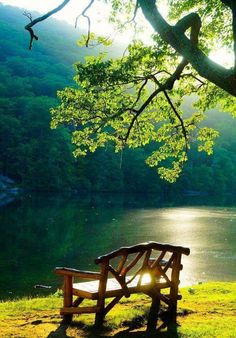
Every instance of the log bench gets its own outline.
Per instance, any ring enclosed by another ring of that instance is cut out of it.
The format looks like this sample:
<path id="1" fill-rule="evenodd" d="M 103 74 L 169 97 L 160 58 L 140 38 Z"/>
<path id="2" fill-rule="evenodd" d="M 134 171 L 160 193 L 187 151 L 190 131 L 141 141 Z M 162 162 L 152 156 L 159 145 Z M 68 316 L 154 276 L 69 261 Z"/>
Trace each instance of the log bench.
<path id="1" fill-rule="evenodd" d="M 177 300 L 182 298 L 178 293 L 179 275 L 183 267 L 181 263 L 181 256 L 190 254 L 189 248 L 154 242 L 147 242 L 128 247 L 122 247 L 105 255 L 98 257 L 94 262 L 100 266 L 100 272 L 85 271 L 64 267 L 57 267 L 54 273 L 64 276 L 63 290 L 64 296 L 64 304 L 60 311 L 66 322 L 71 322 L 73 314 L 90 313 L 95 313 L 95 326 L 101 326 L 106 315 L 119 301 L 123 296 L 128 297 L 132 294 L 137 293 L 144 293 L 151 297 L 152 301 L 148 320 L 147 329 L 152 329 L 156 327 L 157 317 L 161 300 L 167 305 L 170 314 L 176 314 L 177 306 Z M 84 299 L 96 300 L 95 306 L 80 306 Z M 91 280 L 84 282 L 76 282 L 75 278 Z M 105 298 L 113 298 L 108 304 L 105 304 Z M 165 290 L 164 294 L 161 290 Z"/>

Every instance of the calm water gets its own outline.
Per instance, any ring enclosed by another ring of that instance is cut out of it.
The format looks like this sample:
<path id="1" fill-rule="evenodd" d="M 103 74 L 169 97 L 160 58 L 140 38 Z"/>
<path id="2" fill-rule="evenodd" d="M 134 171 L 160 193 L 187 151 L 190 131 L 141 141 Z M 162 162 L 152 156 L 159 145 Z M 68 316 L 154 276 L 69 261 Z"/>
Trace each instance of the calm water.
<path id="1" fill-rule="evenodd" d="M 52 273 L 54 266 L 70 266 L 82 269 L 97 269 L 92 260 L 98 256 L 124 245 L 130 245 L 150 240 L 175 244 L 191 247 L 191 255 L 183 259 L 184 269 L 181 276 L 182 285 L 214 280 L 232 281 L 236 279 L 236 206 L 232 201 L 215 201 L 189 197 L 184 200 L 162 202 L 156 197 L 113 196 L 107 195 L 88 197 L 39 196 L 29 196 L 0 209 L 0 229 L 1 233 L 0 244 L 1 249 L 0 256 L 0 295 L 2 299 L 26 295 L 43 294 L 49 290 L 34 289 L 35 284 L 51 285 L 50 293 L 54 291 L 60 282 L 59 278 Z"/>

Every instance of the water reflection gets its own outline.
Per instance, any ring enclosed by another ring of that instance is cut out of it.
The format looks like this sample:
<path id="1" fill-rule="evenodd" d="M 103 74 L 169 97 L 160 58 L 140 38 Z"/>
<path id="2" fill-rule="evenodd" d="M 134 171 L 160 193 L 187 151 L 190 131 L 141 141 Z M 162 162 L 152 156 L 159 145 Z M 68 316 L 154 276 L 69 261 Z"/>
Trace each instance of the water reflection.
<path id="1" fill-rule="evenodd" d="M 97 269 L 93 262 L 96 257 L 123 245 L 129 245 L 150 240 L 175 244 L 190 247 L 191 255 L 183 259 L 184 268 L 181 278 L 182 284 L 190 284 L 212 280 L 235 280 L 236 276 L 235 264 L 236 260 L 236 207 L 192 207 L 175 206 L 173 201 L 164 202 L 159 199 L 143 200 L 139 197 L 118 195 L 117 199 L 109 195 L 97 196 L 81 198 L 46 196 L 34 196 L 20 201 L 16 204 L 9 205 L 1 209 L 1 220 L 0 227 L 1 235 L 0 244 L 2 249 L 0 255 L 0 267 L 5 273 L 0 276 L 0 289 L 1 297 L 5 298 L 37 293 L 40 292 L 32 287 L 36 284 L 52 285 L 55 289 L 59 281 L 51 272 L 54 267 L 60 265 L 77 267 L 83 269 Z"/>
<path id="2" fill-rule="evenodd" d="M 191 256 L 183 258 L 184 267 L 181 278 L 182 284 L 191 284 L 211 280 L 235 280 L 236 274 L 235 264 L 236 260 L 235 250 L 236 248 L 235 240 L 236 236 L 236 208 L 216 208 L 210 207 L 192 208 L 180 207 L 176 208 L 150 209 L 139 211 L 135 211 L 135 218 L 141 235 L 139 239 L 143 238 L 147 239 L 146 233 L 150 235 L 150 228 L 154 240 L 173 243 L 191 248 Z M 131 218 L 129 214 L 128 218 Z"/>

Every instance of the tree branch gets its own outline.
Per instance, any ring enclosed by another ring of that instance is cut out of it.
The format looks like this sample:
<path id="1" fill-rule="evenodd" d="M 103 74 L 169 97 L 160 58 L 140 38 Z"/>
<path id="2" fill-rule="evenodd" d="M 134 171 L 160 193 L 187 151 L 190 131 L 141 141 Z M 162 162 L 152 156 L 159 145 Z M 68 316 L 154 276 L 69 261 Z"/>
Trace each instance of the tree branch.
<path id="1" fill-rule="evenodd" d="M 200 82 L 201 85 L 205 85 L 207 83 L 205 82 L 193 74 L 191 73 L 186 73 L 181 75 L 182 78 L 187 77 L 191 77 L 197 81 Z"/>
<path id="2" fill-rule="evenodd" d="M 174 26 L 169 25 L 161 15 L 157 8 L 154 0 L 138 0 L 141 8 L 145 17 L 155 30 L 167 44 L 171 46 L 190 63 L 193 67 L 200 75 L 232 95 L 236 97 L 236 78 L 233 71 L 222 66 L 209 59 L 196 45 L 194 42 L 195 38 L 195 31 L 190 32 L 193 40 L 187 38 L 184 33 L 184 29 L 187 27 L 191 27 L 194 29 L 199 26 L 200 17 L 195 13 L 188 15 L 186 19 L 182 19 Z M 189 24 L 192 20 L 192 25 Z"/>
<path id="3" fill-rule="evenodd" d="M 169 104 L 174 112 L 174 113 L 179 121 L 181 126 L 183 137 L 184 135 L 185 143 L 185 152 L 187 155 L 188 149 L 188 144 L 187 131 L 185 127 L 184 122 L 182 118 L 175 107 L 168 94 L 167 91 L 164 90 L 163 92 Z"/>
<path id="4" fill-rule="evenodd" d="M 195 13 L 190 13 L 178 21 L 176 25 L 175 24 L 176 29 L 177 29 L 183 34 L 191 27 L 190 40 L 194 45 L 196 45 L 198 44 L 198 39 L 201 27 L 201 20 L 199 16 Z"/>
<path id="5" fill-rule="evenodd" d="M 24 15 L 28 17 L 30 19 L 30 23 L 25 26 L 25 29 L 29 31 L 30 37 L 29 49 L 32 50 L 33 40 L 38 40 L 38 36 L 36 36 L 32 27 L 38 23 L 45 20 L 49 17 L 56 13 L 66 6 L 70 1 L 71 0 L 64 0 L 60 5 L 52 10 L 41 16 L 33 20 L 32 21 L 32 17 L 30 13 L 24 13 Z"/>
<path id="6" fill-rule="evenodd" d="M 135 122 L 137 119 L 145 109 L 157 95 L 161 92 L 165 92 L 166 90 L 170 90 L 173 88 L 175 81 L 179 79 L 182 72 L 184 68 L 187 64 L 187 60 L 182 60 L 182 61 L 177 67 L 174 73 L 168 78 L 164 84 L 160 84 L 158 81 L 159 88 L 156 89 L 148 98 L 137 111 L 132 108 L 130 110 L 134 112 L 135 112 L 135 114 L 131 121 L 130 125 L 126 134 L 124 142 L 127 142 L 127 140 L 133 127 Z M 150 78 L 153 78 L 154 75 L 151 75 Z"/>
<path id="7" fill-rule="evenodd" d="M 185 141 L 185 151 L 187 155 L 188 147 L 187 131 L 184 125 L 184 122 L 182 118 L 175 107 L 166 90 L 164 88 L 163 92 L 170 106 L 180 123 L 180 124 Z M 157 80 L 155 76 L 153 76 L 153 78 L 155 82 L 160 87 L 161 87 L 161 83 Z"/>
<path id="8" fill-rule="evenodd" d="M 130 20 L 126 21 L 123 25 L 124 26 L 127 24 L 134 22 L 136 27 L 135 17 L 136 19 L 137 12 L 139 8 L 139 4 L 138 0 L 136 0 L 135 8 L 134 9 L 133 16 Z"/>
<path id="9" fill-rule="evenodd" d="M 124 139 L 124 144 L 126 143 L 130 135 L 130 133 L 133 127 L 135 122 L 138 118 L 139 114 L 140 115 L 138 111 L 133 117 L 130 124 Z"/>
<path id="10" fill-rule="evenodd" d="M 87 39 L 85 43 L 85 46 L 88 47 L 90 38 L 91 28 L 91 21 L 89 16 L 87 15 L 86 14 L 87 10 L 91 7 L 95 0 L 90 0 L 89 4 L 88 4 L 82 12 L 82 13 L 77 16 L 75 22 L 75 28 L 77 27 L 78 21 L 81 16 L 82 16 L 87 19 L 88 26 Z"/>
<path id="11" fill-rule="evenodd" d="M 143 88 L 145 87 L 148 81 L 148 79 L 146 78 L 143 83 L 139 89 L 137 97 L 134 103 L 133 104 L 133 109 L 139 100 L 140 99 Z"/>

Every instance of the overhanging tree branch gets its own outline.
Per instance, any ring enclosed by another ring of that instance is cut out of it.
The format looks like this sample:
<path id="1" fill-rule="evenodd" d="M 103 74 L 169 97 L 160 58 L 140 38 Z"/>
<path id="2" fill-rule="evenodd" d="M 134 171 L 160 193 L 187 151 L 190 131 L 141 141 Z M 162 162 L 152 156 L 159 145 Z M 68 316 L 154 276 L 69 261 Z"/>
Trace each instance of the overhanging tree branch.
<path id="1" fill-rule="evenodd" d="M 198 33 L 195 37 L 195 31 L 194 26 L 199 26 L 201 23 L 200 17 L 195 13 L 191 13 L 182 19 L 174 26 L 169 25 L 161 15 L 156 6 L 156 0 L 137 0 L 135 5 L 134 16 L 131 20 L 134 20 L 138 8 L 142 9 L 144 15 L 149 22 L 166 43 L 173 47 L 177 52 L 185 58 L 200 75 L 232 95 L 236 96 L 236 0 L 221 0 L 221 2 L 231 9 L 233 18 L 232 29 L 233 27 L 234 49 L 235 58 L 234 67 L 231 69 L 225 68 L 211 60 L 193 43 L 194 39 L 198 37 Z M 24 27 L 30 33 L 30 40 L 29 49 L 31 49 L 34 40 L 38 40 L 38 36 L 34 33 L 33 26 L 49 17 L 53 14 L 61 10 L 71 0 L 64 0 L 60 5 L 42 16 L 33 20 L 29 15 L 25 15 L 30 19 L 30 23 Z M 89 27 L 88 38 L 86 43 L 88 44 L 90 32 L 90 18 L 85 13 L 95 0 L 90 0 L 89 4 L 83 11 L 82 15 L 87 18 Z M 187 38 L 184 33 L 188 27 L 192 27 L 190 39 Z"/>
<path id="2" fill-rule="evenodd" d="M 187 154 L 188 147 L 187 132 L 183 120 L 174 106 L 167 92 L 167 91 L 172 89 L 176 80 L 180 78 L 182 72 L 188 63 L 187 59 L 184 58 L 177 67 L 174 73 L 168 78 L 164 84 L 162 84 L 156 79 L 155 75 L 149 75 L 159 87 L 154 91 L 138 110 L 135 111 L 135 114 L 131 121 L 124 140 L 126 143 L 135 122 L 139 116 L 144 110 L 159 93 L 163 92 L 167 100 L 175 114 L 181 125 L 183 135 L 185 140 L 185 144 L 186 152 Z M 195 14 L 190 14 L 185 17 L 178 22 L 178 28 L 183 34 L 187 29 L 191 28 L 190 40 L 193 45 L 198 45 L 198 36 L 200 31 L 201 23 L 198 16 L 194 15 Z M 146 85 L 147 81 L 141 86 L 136 102 L 138 102 L 142 88 Z"/>
<path id="3" fill-rule="evenodd" d="M 29 49 L 32 49 L 33 42 L 34 38 L 36 40 L 38 40 L 38 36 L 36 36 L 33 29 L 31 28 L 34 26 L 38 23 L 45 20 L 54 14 L 58 12 L 66 6 L 70 1 L 71 0 L 64 0 L 60 5 L 52 10 L 41 16 L 33 20 L 32 21 L 32 16 L 26 15 L 30 20 L 30 23 L 25 26 L 25 29 L 29 31 L 30 37 Z"/>
<path id="4" fill-rule="evenodd" d="M 195 13 L 188 15 L 186 19 L 182 19 L 174 26 L 169 25 L 160 13 L 156 6 L 156 1 L 152 0 L 138 0 L 141 8 L 145 17 L 155 30 L 167 44 L 171 46 L 190 63 L 193 67 L 200 75 L 232 95 L 236 97 L 236 78 L 232 69 L 227 69 L 211 60 L 197 47 L 195 43 L 186 37 L 184 33 L 184 29 L 189 26 L 193 27 L 200 26 L 197 23 L 201 18 Z M 195 37 L 195 33 L 192 32 L 192 37 Z M 192 21 L 192 25 L 190 25 L 190 21 Z"/>

